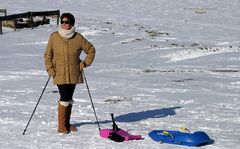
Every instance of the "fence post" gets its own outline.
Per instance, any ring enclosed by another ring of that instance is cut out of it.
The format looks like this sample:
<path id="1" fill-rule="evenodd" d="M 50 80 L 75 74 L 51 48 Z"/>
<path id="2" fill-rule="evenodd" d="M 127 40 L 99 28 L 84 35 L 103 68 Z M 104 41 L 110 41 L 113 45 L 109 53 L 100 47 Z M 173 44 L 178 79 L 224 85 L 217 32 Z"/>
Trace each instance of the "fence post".
<path id="1" fill-rule="evenodd" d="M 60 12 L 58 9 L 57 20 L 57 25 L 59 25 Z"/>
<path id="2" fill-rule="evenodd" d="M 30 12 L 31 14 L 31 18 L 32 28 L 33 30 L 33 14 L 34 13 Z"/>
<path id="3" fill-rule="evenodd" d="M 14 18 L 13 23 L 14 27 L 14 31 L 16 31 L 17 25 L 17 20 L 18 19 Z"/>
<path id="4" fill-rule="evenodd" d="M 29 11 L 28 14 L 28 27 L 31 27 L 31 19 Z"/>
<path id="5" fill-rule="evenodd" d="M 2 34 L 2 21 L 0 21 L 0 34 Z"/>
<path id="6" fill-rule="evenodd" d="M 0 12 L 3 12 L 5 17 L 7 14 L 7 9 L 0 9 Z M 2 33 L 2 19 L 0 22 L 0 36 Z"/>
<path id="7" fill-rule="evenodd" d="M 30 20 L 31 24 L 31 28 L 33 29 L 33 16 L 32 12 L 30 12 L 30 16 L 31 20 L 30 18 L 31 22 Z"/>
<path id="8" fill-rule="evenodd" d="M 4 13 L 4 16 L 8 15 L 7 14 L 7 9 L 0 9 L 0 13 Z"/>

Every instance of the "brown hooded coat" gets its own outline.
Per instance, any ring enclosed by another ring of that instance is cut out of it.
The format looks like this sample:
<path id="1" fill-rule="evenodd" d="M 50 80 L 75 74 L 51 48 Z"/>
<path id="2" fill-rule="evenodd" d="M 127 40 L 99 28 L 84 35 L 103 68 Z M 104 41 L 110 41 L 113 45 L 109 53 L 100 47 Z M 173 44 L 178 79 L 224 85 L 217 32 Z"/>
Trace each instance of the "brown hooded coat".
<path id="1" fill-rule="evenodd" d="M 56 84 L 74 84 L 83 83 L 83 80 L 82 73 L 80 70 L 80 55 L 83 50 L 86 54 L 86 56 L 83 61 L 86 67 L 90 65 L 94 59 L 95 55 L 95 49 L 93 45 L 84 38 L 81 34 L 76 32 L 71 39 L 66 39 L 60 36 L 58 32 L 54 32 L 49 38 L 47 47 L 44 54 L 45 63 L 45 67 L 47 71 L 52 68 L 55 72 L 55 76 L 53 78 L 53 83 Z"/>

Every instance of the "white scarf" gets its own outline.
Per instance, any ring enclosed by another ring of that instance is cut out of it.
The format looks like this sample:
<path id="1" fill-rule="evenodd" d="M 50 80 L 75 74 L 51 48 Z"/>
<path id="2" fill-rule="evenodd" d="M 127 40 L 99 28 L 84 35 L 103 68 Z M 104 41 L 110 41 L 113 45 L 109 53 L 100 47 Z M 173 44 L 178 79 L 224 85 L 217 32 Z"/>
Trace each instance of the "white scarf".
<path id="1" fill-rule="evenodd" d="M 61 37 L 68 39 L 72 38 L 75 32 L 75 27 L 73 27 L 69 30 L 62 29 L 60 26 L 59 29 L 58 33 L 59 33 Z"/>

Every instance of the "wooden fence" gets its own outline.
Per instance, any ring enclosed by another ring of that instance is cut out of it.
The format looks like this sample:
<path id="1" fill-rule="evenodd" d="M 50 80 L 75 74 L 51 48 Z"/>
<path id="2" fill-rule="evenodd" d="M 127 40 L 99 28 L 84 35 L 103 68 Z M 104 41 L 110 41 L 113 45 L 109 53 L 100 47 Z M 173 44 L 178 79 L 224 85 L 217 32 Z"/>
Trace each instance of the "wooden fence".
<path id="1" fill-rule="evenodd" d="M 13 21 L 13 25 L 15 30 L 16 30 L 17 23 L 17 19 L 24 18 L 26 18 L 30 20 L 29 22 L 29 26 L 33 29 L 34 25 L 33 18 L 37 16 L 39 16 L 43 17 L 43 21 L 46 17 L 47 16 L 57 16 L 57 25 L 59 24 L 60 10 L 56 10 L 54 11 L 49 11 L 33 12 L 29 12 L 17 14 L 10 15 L 0 16 L 0 34 L 2 34 L 2 22 L 5 21 Z"/>

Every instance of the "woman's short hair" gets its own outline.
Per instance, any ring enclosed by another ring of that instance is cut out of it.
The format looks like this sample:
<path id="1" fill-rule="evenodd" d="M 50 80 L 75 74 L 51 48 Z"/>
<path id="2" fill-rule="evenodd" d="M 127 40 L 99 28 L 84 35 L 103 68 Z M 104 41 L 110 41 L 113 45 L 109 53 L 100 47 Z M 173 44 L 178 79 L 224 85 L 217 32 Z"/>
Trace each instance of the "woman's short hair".
<path id="1" fill-rule="evenodd" d="M 75 20 L 74 16 L 70 13 L 63 13 L 60 18 L 62 21 L 64 17 L 65 18 L 66 18 L 70 21 L 70 25 L 73 26 L 74 26 L 75 22 Z"/>

